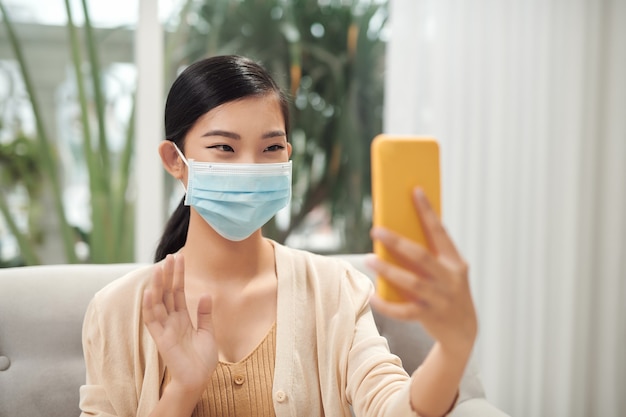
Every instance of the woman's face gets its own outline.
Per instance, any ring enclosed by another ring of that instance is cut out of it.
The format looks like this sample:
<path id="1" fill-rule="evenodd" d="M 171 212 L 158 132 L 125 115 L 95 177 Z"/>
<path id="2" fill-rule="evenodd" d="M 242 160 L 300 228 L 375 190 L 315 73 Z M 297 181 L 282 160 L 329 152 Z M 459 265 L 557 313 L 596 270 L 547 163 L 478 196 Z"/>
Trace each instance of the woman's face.
<path id="1" fill-rule="evenodd" d="M 185 138 L 184 151 L 186 158 L 204 162 L 240 163 L 275 163 L 288 161 L 291 154 L 291 146 L 287 141 L 285 129 L 285 123 L 278 98 L 274 93 L 258 97 L 250 97 L 220 105 L 200 117 L 189 131 Z"/>

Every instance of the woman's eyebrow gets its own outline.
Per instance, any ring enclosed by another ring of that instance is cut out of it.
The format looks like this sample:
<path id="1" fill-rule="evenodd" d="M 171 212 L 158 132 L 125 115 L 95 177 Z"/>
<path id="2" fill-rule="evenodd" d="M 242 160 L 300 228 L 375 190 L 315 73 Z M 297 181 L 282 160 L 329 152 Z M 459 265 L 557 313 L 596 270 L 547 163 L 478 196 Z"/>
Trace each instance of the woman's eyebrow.
<path id="1" fill-rule="evenodd" d="M 221 130 L 210 130 L 202 135 L 202 137 L 219 136 L 226 137 L 238 140 L 242 137 L 238 134 L 233 132 Z"/>
<path id="2" fill-rule="evenodd" d="M 278 137 L 286 136 L 286 134 L 284 131 L 280 130 L 274 130 L 276 131 L 271 131 L 264 134 L 263 134 L 262 138 L 264 139 Z"/>

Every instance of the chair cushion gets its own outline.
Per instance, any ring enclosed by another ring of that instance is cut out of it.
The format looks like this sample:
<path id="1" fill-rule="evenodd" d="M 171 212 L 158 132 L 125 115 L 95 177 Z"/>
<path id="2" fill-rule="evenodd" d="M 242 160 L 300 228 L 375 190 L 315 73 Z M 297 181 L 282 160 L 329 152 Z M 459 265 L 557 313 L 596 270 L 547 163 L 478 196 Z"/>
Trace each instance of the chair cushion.
<path id="1" fill-rule="evenodd" d="M 89 302 L 95 293 L 107 283 L 138 266 L 130 264 L 112 265 L 61 265 L 0 269 L 0 356 L 8 367 L 0 372 L 0 416 L 36 416 L 65 417 L 79 414 L 78 401 L 79 387 L 84 381 L 85 375 L 81 339 L 83 315 Z"/>

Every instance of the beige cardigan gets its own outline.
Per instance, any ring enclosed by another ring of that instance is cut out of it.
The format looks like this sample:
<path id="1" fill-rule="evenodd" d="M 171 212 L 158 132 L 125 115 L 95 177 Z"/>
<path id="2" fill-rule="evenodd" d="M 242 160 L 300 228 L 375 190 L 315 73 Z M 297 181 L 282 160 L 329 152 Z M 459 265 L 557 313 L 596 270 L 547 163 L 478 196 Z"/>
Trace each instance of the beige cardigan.
<path id="1" fill-rule="evenodd" d="M 397 357 L 389 352 L 386 340 L 378 334 L 368 303 L 373 288 L 370 280 L 346 262 L 293 249 L 274 243 L 278 281 L 276 359 L 273 389 L 273 399 L 276 416 L 351 416 L 349 405 L 352 404 L 356 416 L 389 417 L 414 416 L 409 403 L 409 378 Z M 80 390 L 81 416 L 147 416 L 157 404 L 164 368 L 155 345 L 141 319 L 141 303 L 143 291 L 151 275 L 151 266 L 132 272 L 110 284 L 95 295 L 86 313 L 83 329 L 83 346 L 87 370 L 86 383 Z"/>

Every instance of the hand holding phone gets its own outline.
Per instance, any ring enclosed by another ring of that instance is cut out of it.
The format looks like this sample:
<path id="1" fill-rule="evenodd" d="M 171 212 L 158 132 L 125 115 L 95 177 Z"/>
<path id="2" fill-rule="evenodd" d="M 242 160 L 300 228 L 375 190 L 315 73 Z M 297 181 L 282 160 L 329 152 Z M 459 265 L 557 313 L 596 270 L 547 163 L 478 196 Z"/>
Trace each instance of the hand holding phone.
<path id="1" fill-rule="evenodd" d="M 476 339 L 478 323 L 469 285 L 469 267 L 461 255 L 441 222 L 439 156 L 438 144 L 433 138 L 413 137 L 393 137 L 385 135 L 377 137 L 372 144 L 372 157 L 374 228 L 371 233 L 376 255 L 366 258 L 366 264 L 378 274 L 376 296 L 370 297 L 370 304 L 379 314 L 400 320 L 419 321 L 425 330 L 435 341 L 432 352 L 426 358 L 420 372 L 413 374 L 413 387 L 419 387 L 419 393 L 412 397 L 412 404 L 420 414 L 442 415 L 446 413 L 458 392 L 458 386 L 472 351 Z"/>
<path id="2" fill-rule="evenodd" d="M 409 136 L 395 136 L 382 134 L 373 139 L 371 147 L 373 216 L 373 227 L 382 226 L 426 247 L 427 243 L 412 197 L 414 188 L 421 187 L 435 212 L 441 218 L 439 147 L 437 141 L 431 137 Z M 405 300 L 400 293 L 379 274 L 376 284 L 376 292 L 384 300 L 397 302 Z M 374 241 L 374 253 L 387 262 L 397 264 L 397 260 L 392 257 L 380 242 Z"/>

